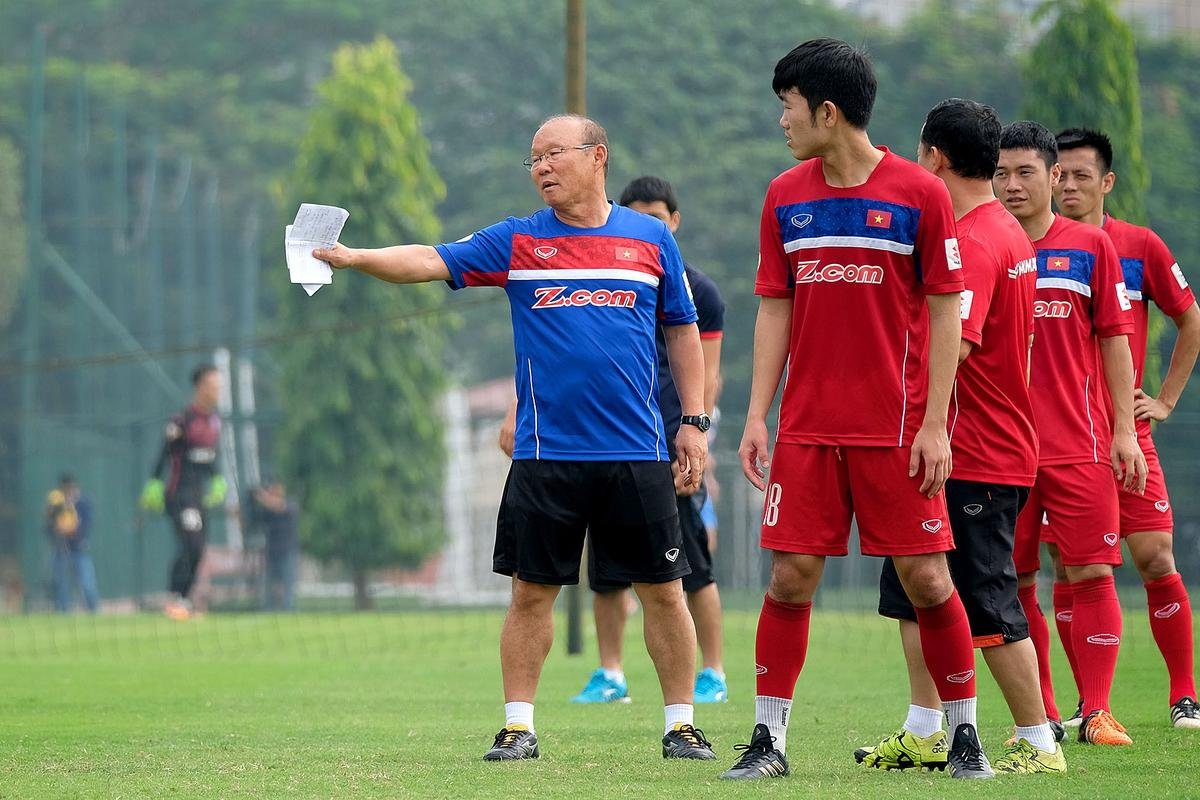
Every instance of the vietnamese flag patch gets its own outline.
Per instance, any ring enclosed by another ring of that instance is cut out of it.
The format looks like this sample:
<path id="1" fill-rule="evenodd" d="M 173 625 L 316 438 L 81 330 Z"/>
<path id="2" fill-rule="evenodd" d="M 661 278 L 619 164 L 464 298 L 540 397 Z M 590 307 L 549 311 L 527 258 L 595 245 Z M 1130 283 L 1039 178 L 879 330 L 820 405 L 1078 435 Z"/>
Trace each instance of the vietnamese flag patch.
<path id="1" fill-rule="evenodd" d="M 1069 271 L 1070 267 L 1070 256 L 1053 256 L 1048 257 L 1047 268 L 1051 271 Z"/>
<path id="2" fill-rule="evenodd" d="M 891 225 L 892 212 L 871 209 L 867 211 L 866 224 L 868 227 L 888 229 Z"/>

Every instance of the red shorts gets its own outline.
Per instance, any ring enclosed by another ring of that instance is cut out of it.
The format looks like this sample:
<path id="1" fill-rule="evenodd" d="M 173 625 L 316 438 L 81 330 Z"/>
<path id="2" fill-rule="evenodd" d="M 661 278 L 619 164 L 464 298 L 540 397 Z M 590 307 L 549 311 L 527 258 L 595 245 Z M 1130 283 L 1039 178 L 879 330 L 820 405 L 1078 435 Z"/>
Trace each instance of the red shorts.
<path id="1" fill-rule="evenodd" d="M 1046 542 L 1057 544 L 1064 565 L 1121 564 L 1117 492 L 1109 463 L 1086 463 L 1039 467 L 1030 497 L 1017 521 L 1014 561 L 1018 574 L 1036 572 L 1040 566 L 1039 543 Z"/>
<path id="2" fill-rule="evenodd" d="M 1141 495 L 1122 490 L 1118 484 L 1118 494 L 1120 510 L 1120 533 L 1122 537 L 1135 533 L 1155 531 L 1173 532 L 1173 517 L 1164 476 L 1159 458 L 1152 439 L 1148 437 L 1138 437 L 1149 467 L 1149 472 L 1145 493 Z"/>
<path id="3" fill-rule="evenodd" d="M 858 522 L 861 553 L 876 556 L 900 556 L 942 552 L 954 549 L 944 492 L 930 499 L 918 491 L 923 477 L 908 478 L 909 447 L 871 447 L 777 444 L 768 480 L 760 542 L 764 549 L 813 555 L 842 556 L 847 554 L 852 514 Z"/>

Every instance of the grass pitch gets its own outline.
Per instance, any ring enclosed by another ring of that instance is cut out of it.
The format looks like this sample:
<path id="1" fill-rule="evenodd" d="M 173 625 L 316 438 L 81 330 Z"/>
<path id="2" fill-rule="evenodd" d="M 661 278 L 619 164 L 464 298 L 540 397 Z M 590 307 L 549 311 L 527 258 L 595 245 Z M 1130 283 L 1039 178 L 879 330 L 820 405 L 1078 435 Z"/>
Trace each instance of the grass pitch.
<path id="1" fill-rule="evenodd" d="M 278 616 L 214 615 L 182 624 L 147 615 L 121 618 L 0 617 L 0 798 L 570 798 L 799 797 L 842 798 L 1186 798 L 1198 796 L 1193 760 L 1200 749 L 1200 732 L 1174 731 L 1167 723 L 1166 674 L 1142 612 L 1128 613 L 1114 698 L 1115 711 L 1136 741 L 1130 749 L 1103 749 L 1070 743 L 1068 775 L 1042 778 L 1007 777 L 965 785 L 941 774 L 881 773 L 855 765 L 850 752 L 900 725 L 908 702 L 902 660 L 893 625 L 865 612 L 818 612 L 814 616 L 809 657 L 798 688 L 789 737 L 792 778 L 744 784 L 717 781 L 717 775 L 734 760 L 733 744 L 746 741 L 753 722 L 753 612 L 731 612 L 725 622 L 731 702 L 698 708 L 697 721 L 718 750 L 717 762 L 665 762 L 660 758 L 661 700 L 640 636 L 640 616 L 630 622 L 625 664 L 634 701 L 622 706 L 573 706 L 567 702 L 596 665 L 591 632 L 583 658 L 564 655 L 562 631 L 544 671 L 536 718 L 543 756 L 537 762 L 486 764 L 480 758 L 503 723 L 497 646 L 502 611 Z M 1012 728 L 1002 701 L 981 663 L 980 735 L 993 758 Z M 1056 651 L 1059 698 L 1065 712 L 1075 701 L 1064 659 Z"/>

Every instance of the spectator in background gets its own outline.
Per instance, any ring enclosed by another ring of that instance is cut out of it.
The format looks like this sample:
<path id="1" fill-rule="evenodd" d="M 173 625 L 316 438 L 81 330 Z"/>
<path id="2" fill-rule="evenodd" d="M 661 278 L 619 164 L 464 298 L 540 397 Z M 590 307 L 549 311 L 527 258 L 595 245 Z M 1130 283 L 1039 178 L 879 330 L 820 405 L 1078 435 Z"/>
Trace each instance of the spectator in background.
<path id="1" fill-rule="evenodd" d="M 299 556 L 298 525 L 299 509 L 294 499 L 287 496 L 284 484 L 277 480 L 269 480 L 253 491 L 253 501 L 251 505 L 251 524 L 262 527 L 265 537 L 265 564 L 264 611 L 294 611 L 294 592 Z"/>
<path id="2" fill-rule="evenodd" d="M 87 548 L 92 518 L 90 501 L 82 495 L 73 476 L 65 473 L 60 477 L 59 486 L 48 493 L 46 508 L 46 529 L 52 552 L 54 595 L 55 609 L 61 613 L 67 613 L 73 605 L 73 590 L 77 584 L 88 611 L 94 613 L 98 608 L 99 600 L 95 569 Z"/>

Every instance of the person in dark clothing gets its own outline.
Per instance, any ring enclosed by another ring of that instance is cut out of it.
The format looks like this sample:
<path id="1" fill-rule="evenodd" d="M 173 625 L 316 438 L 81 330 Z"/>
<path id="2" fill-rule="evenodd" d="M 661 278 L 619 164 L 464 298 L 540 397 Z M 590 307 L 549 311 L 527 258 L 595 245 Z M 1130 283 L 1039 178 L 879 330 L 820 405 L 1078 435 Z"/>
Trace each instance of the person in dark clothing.
<path id="1" fill-rule="evenodd" d="M 148 510 L 166 512 L 173 525 L 179 546 L 170 571 L 169 588 L 172 596 L 164 607 L 165 614 L 173 619 L 184 620 L 192 616 L 190 595 L 203 554 L 207 524 L 206 510 L 223 503 L 227 487 L 225 480 L 217 471 L 217 452 L 222 424 L 216 410 L 221 388 L 221 376 L 212 365 L 201 365 L 194 370 L 192 377 L 194 392 L 192 403 L 167 424 L 160 456 L 142 493 L 141 506 Z M 164 469 L 168 472 L 166 485 L 161 479 Z"/>
<path id="2" fill-rule="evenodd" d="M 82 495 L 74 477 L 69 474 L 62 474 L 58 487 L 48 493 L 46 508 L 46 531 L 52 548 L 55 609 L 61 613 L 66 613 L 71 609 L 74 584 L 78 585 L 88 611 L 93 613 L 98 609 L 99 598 L 95 571 L 88 548 L 92 514 L 90 501 Z"/>
<path id="3" fill-rule="evenodd" d="M 299 542 L 298 529 L 299 509 L 294 499 L 287 496 L 284 484 L 277 480 L 269 480 L 253 491 L 252 516 L 251 523 L 261 527 L 266 538 L 264 609 L 271 611 L 294 611 L 294 592 L 299 556 Z"/>

